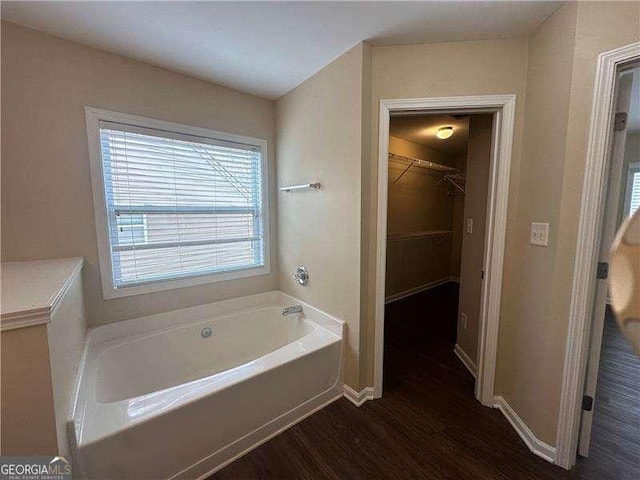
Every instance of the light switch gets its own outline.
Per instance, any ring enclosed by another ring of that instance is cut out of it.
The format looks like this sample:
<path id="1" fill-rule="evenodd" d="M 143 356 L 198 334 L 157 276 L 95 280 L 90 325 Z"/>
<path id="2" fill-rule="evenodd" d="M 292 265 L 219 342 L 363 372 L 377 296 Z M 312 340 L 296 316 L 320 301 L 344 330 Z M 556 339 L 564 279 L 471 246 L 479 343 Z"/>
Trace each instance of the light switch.
<path id="1" fill-rule="evenodd" d="M 466 221 L 466 233 L 471 234 L 472 234 L 473 230 L 473 219 L 471 218 L 467 218 Z"/>
<path id="2" fill-rule="evenodd" d="M 543 246 L 548 246 L 549 223 L 536 223 L 534 221 L 531 225 L 530 238 L 530 244 L 534 245 Z"/>

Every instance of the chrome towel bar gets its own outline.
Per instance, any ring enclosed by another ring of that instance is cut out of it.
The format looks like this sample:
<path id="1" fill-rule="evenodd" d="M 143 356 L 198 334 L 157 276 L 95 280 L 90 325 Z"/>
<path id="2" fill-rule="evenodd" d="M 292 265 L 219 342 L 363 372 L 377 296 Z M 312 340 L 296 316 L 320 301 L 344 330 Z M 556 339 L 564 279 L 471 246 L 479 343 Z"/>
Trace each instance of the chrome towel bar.
<path id="1" fill-rule="evenodd" d="M 278 189 L 283 192 L 290 192 L 294 190 L 311 189 L 316 189 L 316 190 L 321 188 L 321 184 L 319 182 L 315 182 L 317 183 L 304 184 L 282 187 Z"/>

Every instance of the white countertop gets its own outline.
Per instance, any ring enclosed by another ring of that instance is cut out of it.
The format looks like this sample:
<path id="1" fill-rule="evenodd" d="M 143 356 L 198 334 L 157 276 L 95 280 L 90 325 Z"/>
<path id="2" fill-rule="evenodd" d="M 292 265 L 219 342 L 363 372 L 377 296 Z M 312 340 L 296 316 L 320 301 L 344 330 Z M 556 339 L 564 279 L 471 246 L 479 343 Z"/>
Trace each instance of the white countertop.
<path id="1" fill-rule="evenodd" d="M 80 272 L 83 262 L 83 258 L 69 258 L 63 259 L 20 262 L 9 262 L 0 264 L 0 298 L 1 326 L 2 330 L 31 326 L 48 322 L 52 312 L 74 278 Z"/>

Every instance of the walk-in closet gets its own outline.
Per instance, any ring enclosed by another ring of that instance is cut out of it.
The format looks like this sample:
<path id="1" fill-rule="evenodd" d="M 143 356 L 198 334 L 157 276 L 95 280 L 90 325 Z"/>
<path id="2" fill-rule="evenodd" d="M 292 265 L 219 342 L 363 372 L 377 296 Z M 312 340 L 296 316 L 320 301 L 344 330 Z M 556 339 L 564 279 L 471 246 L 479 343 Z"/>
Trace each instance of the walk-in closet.
<path id="1" fill-rule="evenodd" d="M 385 389 L 392 388 L 419 368 L 422 373 L 435 369 L 451 369 L 469 382 L 471 396 L 476 364 L 482 285 L 487 196 L 491 149 L 493 116 L 488 114 L 411 115 L 392 116 L 390 121 L 385 299 Z"/>

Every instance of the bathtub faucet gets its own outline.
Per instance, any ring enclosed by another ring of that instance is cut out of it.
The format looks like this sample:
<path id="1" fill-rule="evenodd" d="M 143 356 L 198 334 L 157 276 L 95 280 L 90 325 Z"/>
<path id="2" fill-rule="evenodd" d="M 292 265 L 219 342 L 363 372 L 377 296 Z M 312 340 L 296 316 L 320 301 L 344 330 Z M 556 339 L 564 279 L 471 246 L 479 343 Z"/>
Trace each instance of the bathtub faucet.
<path id="1" fill-rule="evenodd" d="M 287 307 L 282 310 L 282 315 L 284 316 L 289 315 L 295 313 L 302 313 L 303 309 L 304 308 L 300 305 L 292 305 L 294 306 Z"/>

